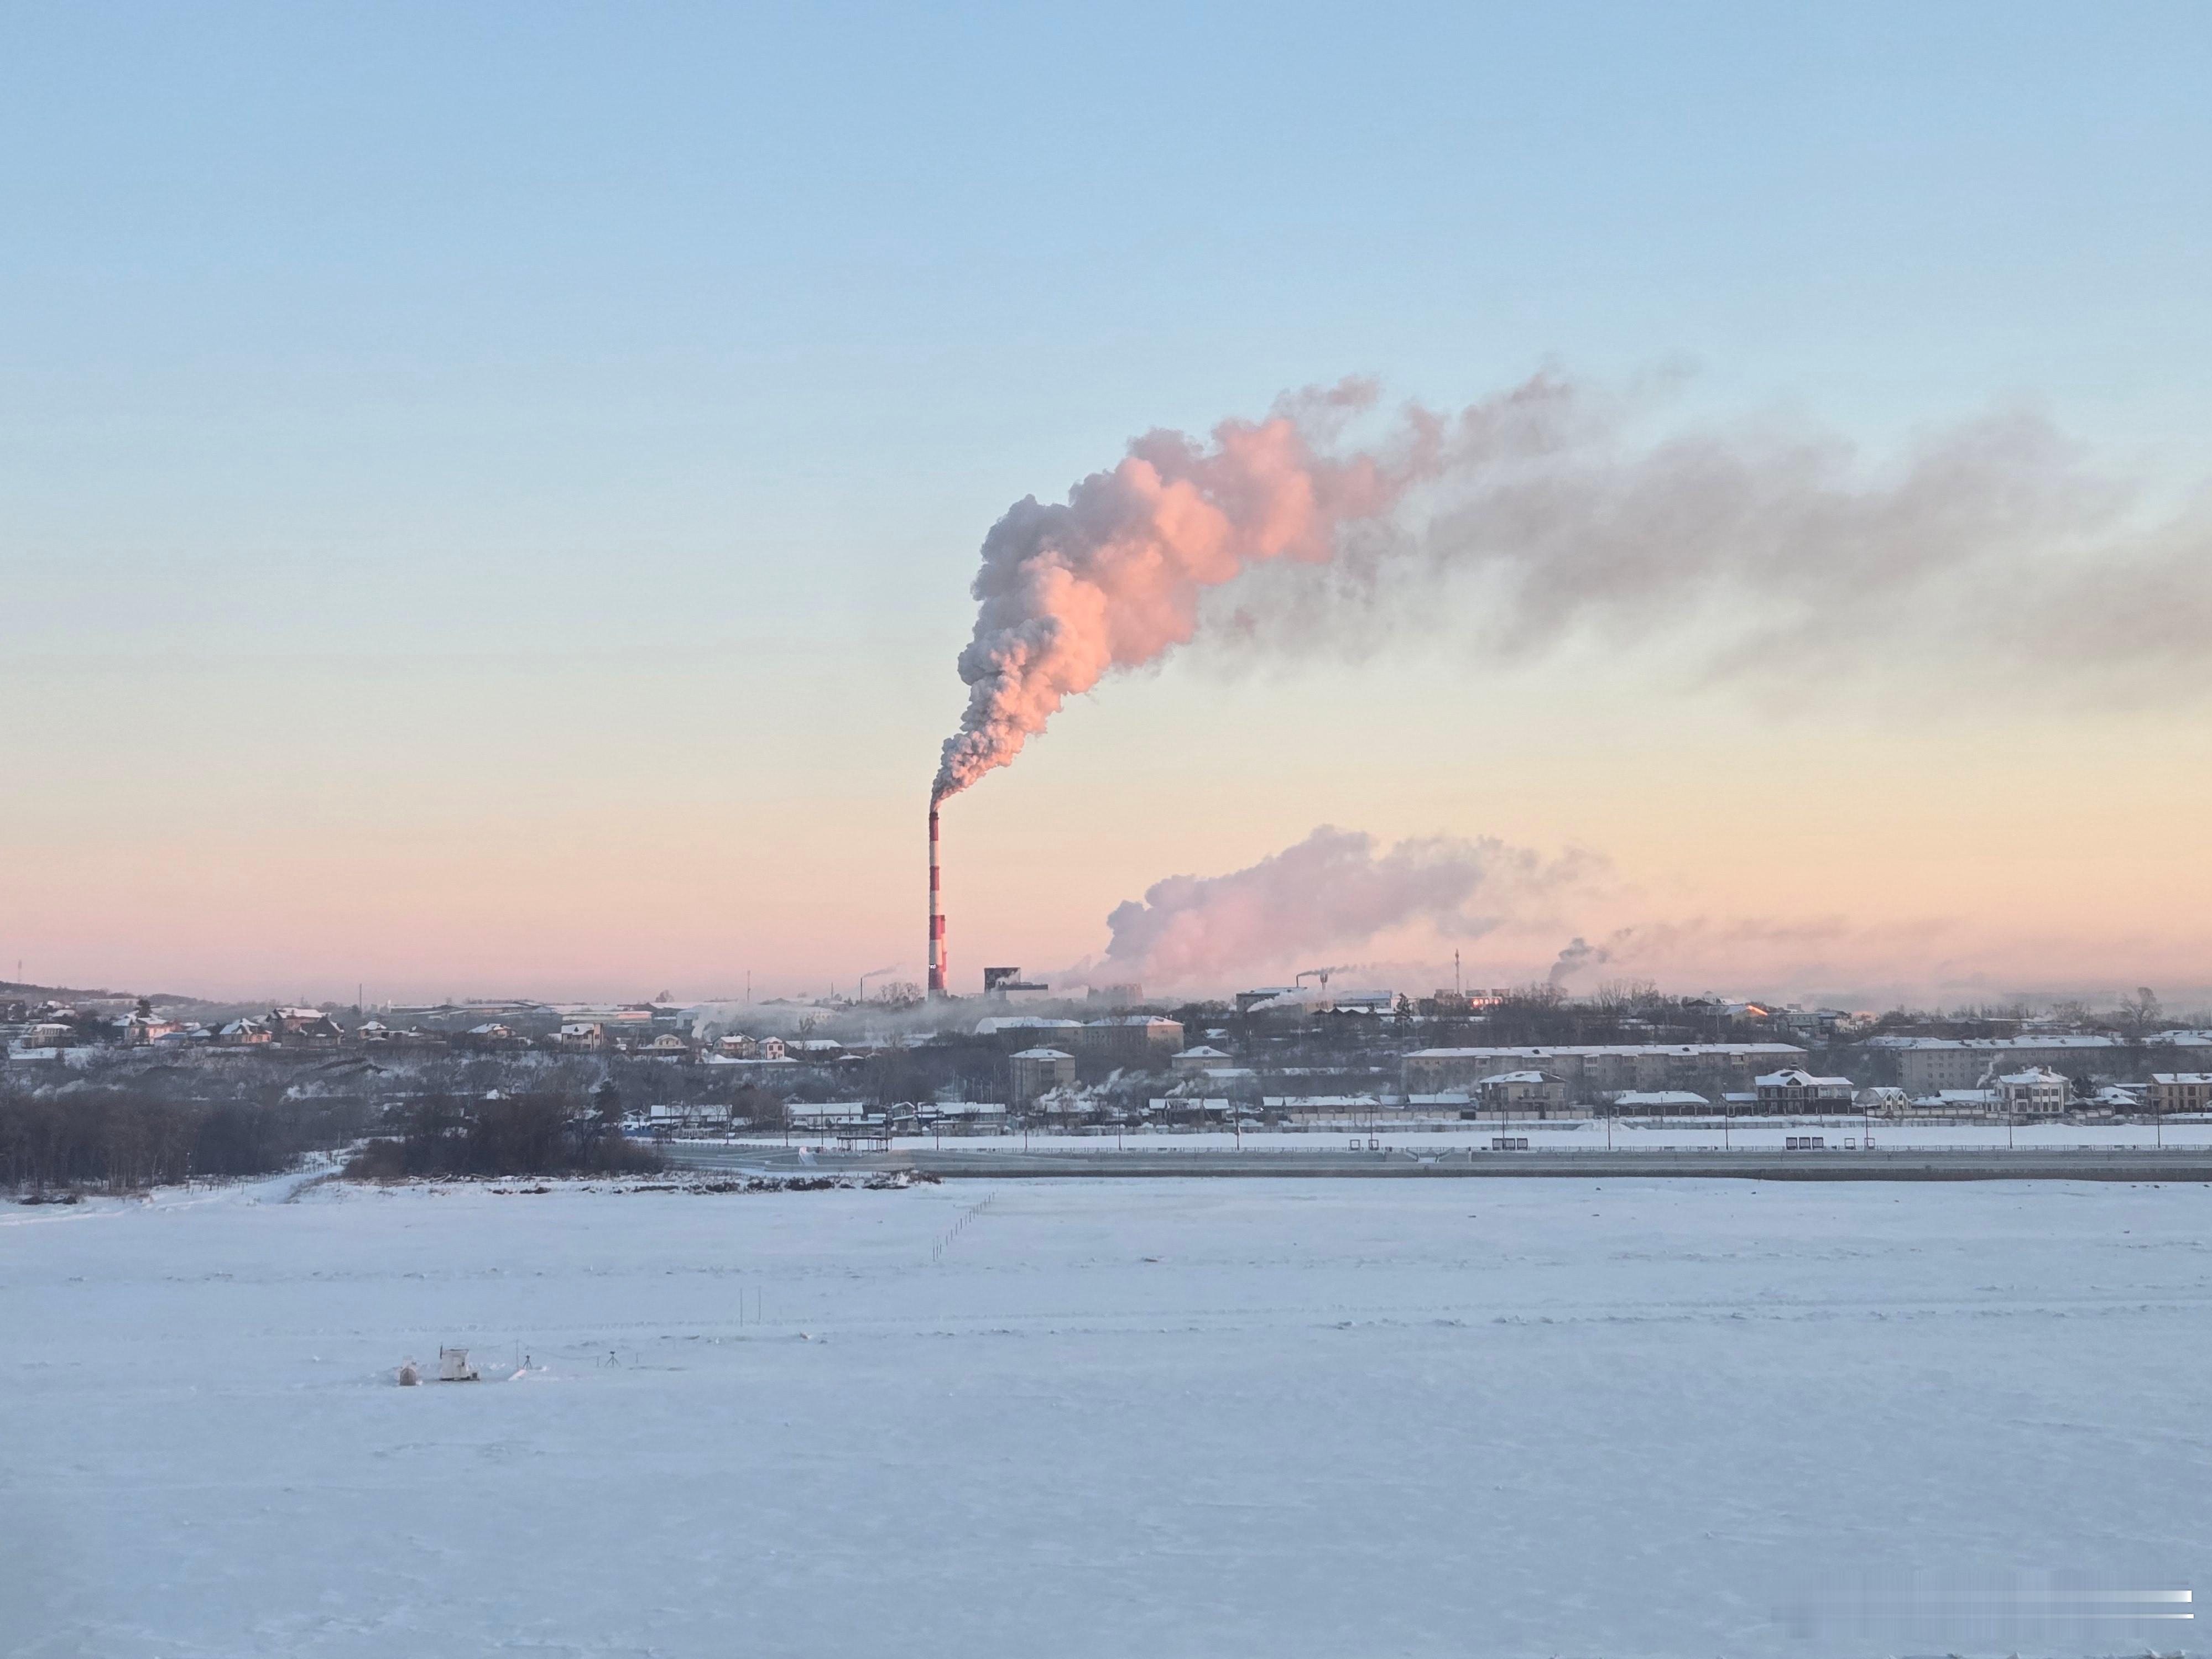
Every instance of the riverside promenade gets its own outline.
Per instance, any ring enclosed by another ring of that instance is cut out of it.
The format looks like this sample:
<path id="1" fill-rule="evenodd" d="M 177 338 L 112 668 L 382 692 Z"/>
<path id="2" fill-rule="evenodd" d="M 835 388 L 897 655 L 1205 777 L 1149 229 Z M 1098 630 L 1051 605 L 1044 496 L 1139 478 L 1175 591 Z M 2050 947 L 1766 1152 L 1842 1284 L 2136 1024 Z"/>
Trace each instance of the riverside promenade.
<path id="1" fill-rule="evenodd" d="M 2128 1147 L 1716 1149 L 1555 1149 L 1497 1151 L 1478 1146 L 1369 1149 L 1089 1148 L 1031 1152 L 921 1147 L 853 1152 L 675 1139 L 661 1149 L 682 1169 L 770 1175 L 926 1173 L 943 1179 L 1085 1177 L 1729 1179 L 1804 1182 L 2087 1181 L 2134 1182 L 2212 1182 L 2212 1149 L 2205 1146 Z"/>

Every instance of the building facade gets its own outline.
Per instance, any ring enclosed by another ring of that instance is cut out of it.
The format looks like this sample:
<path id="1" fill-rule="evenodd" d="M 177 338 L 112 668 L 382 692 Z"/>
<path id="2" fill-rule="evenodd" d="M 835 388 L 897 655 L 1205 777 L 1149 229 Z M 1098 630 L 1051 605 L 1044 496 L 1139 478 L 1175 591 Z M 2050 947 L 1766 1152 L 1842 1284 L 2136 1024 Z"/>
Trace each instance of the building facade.
<path id="1" fill-rule="evenodd" d="M 2160 1115 L 2212 1111 L 2212 1073 L 2153 1073 L 2148 1103 L 2153 1111 Z"/>
<path id="2" fill-rule="evenodd" d="M 1511 1070 L 1541 1070 L 1562 1079 L 1570 1101 L 1593 1105 L 1623 1092 L 1680 1091 L 1712 1097 L 1732 1091 L 1750 1092 L 1759 1074 L 1790 1066 L 1808 1058 L 1807 1049 L 1789 1043 L 1753 1042 L 1674 1045 L 1539 1046 L 1420 1049 L 1405 1056 L 1403 1083 L 1409 1096 L 1474 1090 L 1485 1077 Z"/>
<path id="3" fill-rule="evenodd" d="M 1853 1104 L 1855 1086 L 1848 1078 L 1814 1076 L 1797 1067 L 1758 1076 L 1755 1082 L 1758 1108 L 1762 1114 L 1786 1115 L 1803 1113 L 1826 1114 L 1848 1111 Z"/>
<path id="4" fill-rule="evenodd" d="M 1047 1048 L 1035 1048 L 1017 1052 L 1009 1058 L 1011 1097 L 1016 1105 L 1027 1105 L 1054 1089 L 1073 1085 L 1075 1080 L 1076 1065 L 1074 1056 L 1062 1050 Z"/>

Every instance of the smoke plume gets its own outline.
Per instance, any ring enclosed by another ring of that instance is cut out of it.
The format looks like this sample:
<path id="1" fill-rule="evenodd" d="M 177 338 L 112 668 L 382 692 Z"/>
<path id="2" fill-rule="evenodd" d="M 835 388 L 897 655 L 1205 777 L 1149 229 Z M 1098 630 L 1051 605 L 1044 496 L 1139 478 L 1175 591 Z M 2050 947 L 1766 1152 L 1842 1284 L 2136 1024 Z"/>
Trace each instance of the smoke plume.
<path id="1" fill-rule="evenodd" d="M 1547 974 L 1547 982 L 1554 988 L 1563 988 L 1572 975 L 1584 968 L 1604 964 L 1611 960 L 1611 952 L 1604 947 L 1589 945 L 1583 937 L 1576 936 L 1561 951 Z"/>
<path id="2" fill-rule="evenodd" d="M 1283 401 L 1264 422 L 1224 421 L 1206 445 L 1183 434 L 1158 430 L 1133 441 L 1119 465 L 1076 483 L 1065 505 L 1018 501 L 988 533 L 972 592 L 981 605 L 974 635 L 958 663 L 971 695 L 957 734 L 946 741 L 933 795 L 942 799 L 1011 761 L 1070 696 L 1090 690 L 1111 669 L 1148 663 L 1192 637 L 1201 595 L 1259 562 L 1279 559 L 1321 564 L 1335 556 L 1346 528 L 1390 513 L 1413 482 L 1433 475 L 1438 459 L 1429 417 L 1417 413 L 1387 450 L 1328 453 L 1346 418 L 1374 401 L 1371 385 L 1352 382 Z"/>
<path id="3" fill-rule="evenodd" d="M 1532 655 L 1581 630 L 1636 641 L 1697 623 L 1705 661 L 1859 664 L 1915 633 L 1952 659 L 2015 674 L 2201 665 L 2212 653 L 2212 519 L 2201 510 L 2146 527 L 2135 489 L 2093 471 L 2049 422 L 2026 414 L 1994 415 L 1923 438 L 1894 465 L 1869 468 L 1841 438 L 1784 422 L 1646 435 L 1648 410 L 1547 374 L 1451 414 L 1409 404 L 1378 441 L 1363 447 L 1347 437 L 1377 394 L 1361 380 L 1283 399 L 1264 421 L 1224 421 L 1206 441 L 1165 430 L 1136 439 L 1119 465 L 1077 483 L 1064 505 L 1020 501 L 988 532 L 975 584 L 978 622 L 958 665 L 970 699 L 933 784 L 940 799 L 1012 760 L 1069 697 L 1115 671 L 1156 661 L 1203 630 L 1255 649 L 1362 648 L 1419 629 L 1463 624 L 1489 651 Z"/>
<path id="4" fill-rule="evenodd" d="M 1123 902 L 1108 917 L 1111 937 L 1100 973 L 1153 984 L 1216 983 L 1234 975 L 1273 966 L 1308 966 L 1323 953 L 1356 948 L 1403 925 L 1424 923 L 1446 936 L 1466 939 L 1488 933 L 1544 895 L 1571 884 L 1584 872 L 1589 860 L 1574 856 L 1550 861 L 1492 839 L 1431 838 L 1404 840 L 1384 850 L 1370 834 L 1322 826 L 1303 841 L 1243 869 L 1217 876 L 1176 876 L 1155 883 L 1139 901 Z"/>

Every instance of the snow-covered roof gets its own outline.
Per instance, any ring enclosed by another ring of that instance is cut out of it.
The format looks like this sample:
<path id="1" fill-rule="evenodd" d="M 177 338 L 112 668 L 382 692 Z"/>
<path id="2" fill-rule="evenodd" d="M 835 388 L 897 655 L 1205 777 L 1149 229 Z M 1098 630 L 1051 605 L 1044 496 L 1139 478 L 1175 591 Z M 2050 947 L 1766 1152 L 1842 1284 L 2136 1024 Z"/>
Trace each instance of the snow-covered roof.
<path id="1" fill-rule="evenodd" d="M 1544 1059 L 1555 1056 L 1589 1058 L 1615 1056 L 1632 1057 L 1660 1055 L 1747 1057 L 1753 1056 L 1803 1056 L 1807 1051 L 1797 1045 L 1767 1042 L 1740 1043 L 1654 1044 L 1436 1048 L 1418 1050 L 1406 1056 L 1409 1059 Z"/>
<path id="2" fill-rule="evenodd" d="M 1224 1052 L 1207 1045 L 1200 1044 L 1178 1052 L 1173 1058 L 1178 1060 L 1196 1059 L 1230 1058 Z"/>
<path id="3" fill-rule="evenodd" d="M 1891 1049 L 1917 1052 L 1944 1051 L 2002 1053 L 2016 1050 L 2069 1049 L 2095 1050 L 2117 1047 L 2119 1040 L 2107 1036 L 2048 1034 L 2010 1038 L 1955 1039 L 1928 1037 L 1887 1037 L 1873 1039 L 1871 1045 Z M 2163 1042 L 2163 1036 L 2150 1041 Z"/>
<path id="4" fill-rule="evenodd" d="M 1013 1059 L 1039 1060 L 1073 1060 L 1073 1056 L 1061 1050 L 1041 1047 L 1022 1050 L 1012 1055 Z"/>

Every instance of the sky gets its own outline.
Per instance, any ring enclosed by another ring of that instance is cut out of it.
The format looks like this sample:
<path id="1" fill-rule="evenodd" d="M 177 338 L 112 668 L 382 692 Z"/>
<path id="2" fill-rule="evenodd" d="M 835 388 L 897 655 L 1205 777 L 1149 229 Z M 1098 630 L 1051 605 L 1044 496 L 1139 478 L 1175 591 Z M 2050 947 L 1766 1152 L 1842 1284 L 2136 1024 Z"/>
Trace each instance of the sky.
<path id="1" fill-rule="evenodd" d="M 959 720 L 979 545 L 1011 502 L 1057 499 L 1154 427 L 1197 432 L 1349 374 L 1447 410 L 1551 372 L 1656 406 L 1661 426 L 1820 431 L 1873 467 L 1993 413 L 2038 420 L 2157 523 L 2204 511 L 2212 446 L 2212 15 L 2194 5 L 1224 7 L 250 6 L 0 9 L 0 976 L 240 997 L 775 995 L 923 973 L 923 811 L 940 744 Z M 1622 940 L 1617 970 L 1678 988 L 1882 1000 L 2212 987 L 2212 759 L 2203 655 L 2172 652 L 2121 688 L 2072 680 L 2064 640 L 2021 638 L 2027 673 L 1984 672 L 1990 618 L 1906 591 L 1844 664 L 1742 646 L 1754 672 L 1717 673 L 1695 629 L 1668 623 L 1507 650 L 1468 593 L 1357 649 L 1188 647 L 1072 702 L 1019 760 L 946 805 L 946 902 L 956 988 L 992 962 L 1053 973 L 1101 958 L 1110 914 L 1167 878 L 1248 870 L 1327 825 L 1401 842 L 1485 836 L 1586 873 L 1456 933 L 1425 923 L 1324 947 L 1419 992 L 1458 947 L 1477 983 L 1540 976 L 1571 937 Z M 1287 972 L 1302 942 L 1220 975 Z"/>

